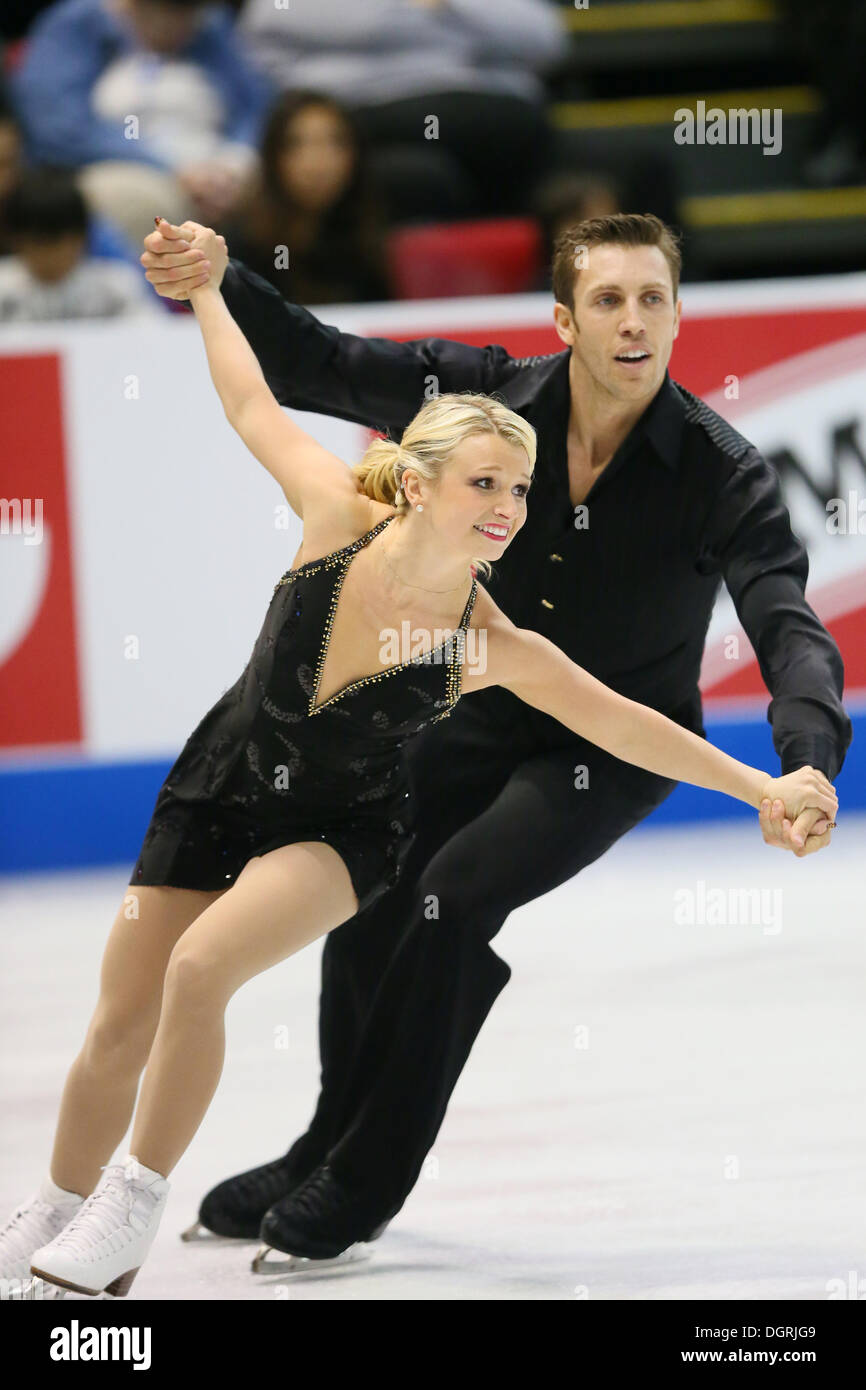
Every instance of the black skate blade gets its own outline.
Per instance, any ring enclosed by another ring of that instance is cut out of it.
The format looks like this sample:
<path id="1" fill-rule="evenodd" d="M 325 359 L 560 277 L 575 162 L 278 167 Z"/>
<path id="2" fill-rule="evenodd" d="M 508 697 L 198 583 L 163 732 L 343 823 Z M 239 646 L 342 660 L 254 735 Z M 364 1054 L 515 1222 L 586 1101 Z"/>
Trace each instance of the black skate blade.
<path id="1" fill-rule="evenodd" d="M 366 1243 L 360 1242 L 350 1246 L 338 1256 L 326 1259 L 318 1259 L 285 1254 L 268 1245 L 262 1245 L 251 1263 L 251 1271 L 260 1275 L 278 1274 L 282 1276 L 298 1274 L 314 1275 L 352 1267 L 369 1262 L 373 1254 L 373 1247 Z M 272 1259 L 268 1258 L 269 1253 L 277 1257 Z"/>

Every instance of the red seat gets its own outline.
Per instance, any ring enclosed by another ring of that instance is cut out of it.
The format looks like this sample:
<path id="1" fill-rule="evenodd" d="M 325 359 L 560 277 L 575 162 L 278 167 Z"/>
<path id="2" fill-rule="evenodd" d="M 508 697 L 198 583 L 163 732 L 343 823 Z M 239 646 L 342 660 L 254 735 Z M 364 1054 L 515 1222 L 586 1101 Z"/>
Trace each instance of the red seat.
<path id="1" fill-rule="evenodd" d="M 428 225 L 397 229 L 389 235 L 387 252 L 392 284 L 397 298 L 404 299 L 515 293 L 535 289 L 540 266 L 541 236 L 539 226 L 533 219 L 520 217 Z"/>

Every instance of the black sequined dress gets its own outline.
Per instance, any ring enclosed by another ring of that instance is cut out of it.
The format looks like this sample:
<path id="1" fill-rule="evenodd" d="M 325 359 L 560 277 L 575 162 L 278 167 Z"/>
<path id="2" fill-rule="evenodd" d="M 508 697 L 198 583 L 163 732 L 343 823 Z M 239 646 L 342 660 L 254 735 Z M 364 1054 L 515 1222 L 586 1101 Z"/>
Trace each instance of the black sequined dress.
<path id="1" fill-rule="evenodd" d="M 458 700 L 467 629 L 478 589 L 475 579 L 458 627 L 432 651 L 351 682 L 319 705 L 316 700 L 339 596 L 350 560 L 394 518 L 389 516 L 349 546 L 290 570 L 279 580 L 248 664 L 236 683 L 221 697 L 193 731 L 161 787 L 130 883 L 212 890 L 230 886 L 250 857 L 299 840 L 322 840 L 332 845 L 345 860 L 362 910 L 395 883 L 411 839 L 411 797 L 402 751 L 406 741 L 427 725 L 448 716 Z"/>

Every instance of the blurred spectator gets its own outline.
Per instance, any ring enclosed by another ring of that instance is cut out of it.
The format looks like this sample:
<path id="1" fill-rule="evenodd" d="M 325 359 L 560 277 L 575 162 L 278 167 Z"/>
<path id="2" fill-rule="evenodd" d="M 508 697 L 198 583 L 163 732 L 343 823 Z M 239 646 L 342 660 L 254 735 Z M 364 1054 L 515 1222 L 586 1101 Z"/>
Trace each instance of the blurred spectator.
<path id="1" fill-rule="evenodd" d="M 596 172 L 578 173 L 560 172 L 551 175 L 536 190 L 532 208 L 542 233 L 542 269 L 535 287 L 538 291 L 551 289 L 551 276 L 554 246 L 560 235 L 570 227 L 588 218 L 601 217 L 624 211 L 621 188 L 614 180 Z"/>
<path id="2" fill-rule="evenodd" d="M 16 183 L 22 168 L 22 155 L 20 131 L 13 113 L 0 96 L 0 255 L 8 254 L 11 249 L 5 227 L 5 203 L 9 193 Z"/>
<path id="3" fill-rule="evenodd" d="M 23 139 L 20 127 L 12 110 L 5 102 L 0 91 L 0 256 L 12 253 L 5 224 L 5 205 L 7 196 L 23 171 Z M 139 249 L 131 246 L 112 224 L 97 216 L 90 215 L 87 250 L 90 255 L 125 260 L 139 270 Z M 163 307 L 168 301 L 159 300 Z"/>
<path id="4" fill-rule="evenodd" d="M 815 127 L 813 146 L 803 171 L 808 181 L 819 186 L 842 186 L 866 181 L 866 90 L 862 78 L 862 66 L 866 49 L 866 6 L 862 0 L 825 0 L 817 7 L 812 0 L 784 0 L 788 31 L 821 92 L 823 109 Z"/>
<path id="5" fill-rule="evenodd" d="M 32 160 L 82 168 L 82 184 L 91 207 L 117 223 L 136 247 L 158 213 L 178 222 L 190 216 L 209 222 L 226 213 L 239 196 L 255 165 L 255 145 L 270 92 L 266 81 L 243 56 L 230 9 L 198 0 L 62 0 L 38 18 L 30 33 L 23 59 L 10 78 Z"/>
<path id="6" fill-rule="evenodd" d="M 544 237 L 546 259 L 551 260 L 554 244 L 561 233 L 572 225 L 590 218 L 603 217 L 623 211 L 621 190 L 613 180 L 597 173 L 580 174 L 563 172 L 553 175 L 537 188 L 533 204 L 533 210 L 541 226 Z"/>
<path id="7" fill-rule="evenodd" d="M 373 148 L 373 165 L 395 220 L 434 219 L 523 211 L 529 187 L 543 170 L 550 146 L 545 89 L 536 74 L 567 51 L 568 39 L 556 7 L 547 0 L 371 0 L 350 4 L 345 0 L 294 0 L 284 9 L 270 0 L 248 0 L 239 24 L 260 64 L 279 87 L 325 91 L 355 112 Z"/>
<path id="8" fill-rule="evenodd" d="M 624 140 L 617 152 L 614 173 L 607 162 L 602 163 L 597 156 L 580 155 L 578 167 L 573 169 L 557 168 L 536 187 L 531 207 L 540 223 L 546 244 L 547 259 L 550 265 L 554 241 L 561 230 L 586 218 L 606 215 L 619 211 L 636 211 L 653 214 L 684 236 L 679 209 L 680 196 L 675 161 L 671 156 L 647 147 L 634 147 Z M 693 278 L 699 263 L 698 253 L 690 247 L 689 278 Z M 549 278 L 539 288 L 550 289 Z"/>
<path id="9" fill-rule="evenodd" d="M 85 198 L 69 170 L 36 167 L 22 174 L 5 199 L 5 227 L 13 253 L 0 258 L 0 322 L 38 321 L 140 314 L 162 315 L 147 285 L 130 265 L 87 256 L 89 218 Z"/>
<path id="10" fill-rule="evenodd" d="M 305 305 L 380 300 L 390 297 L 382 250 L 386 228 L 369 178 L 363 144 L 352 120 L 338 103 L 315 92 L 292 92 L 279 98 L 268 118 L 261 146 L 260 177 L 235 221 L 221 227 L 231 254 L 272 283 L 288 300 Z"/>

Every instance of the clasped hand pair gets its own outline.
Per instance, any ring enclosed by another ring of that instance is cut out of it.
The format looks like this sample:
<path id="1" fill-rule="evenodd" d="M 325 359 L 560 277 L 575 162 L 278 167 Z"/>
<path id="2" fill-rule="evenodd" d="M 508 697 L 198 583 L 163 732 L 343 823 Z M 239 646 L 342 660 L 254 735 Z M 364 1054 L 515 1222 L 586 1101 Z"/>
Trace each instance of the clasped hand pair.
<path id="1" fill-rule="evenodd" d="M 807 766 L 777 779 L 769 779 L 763 790 L 763 798 L 759 811 L 759 822 L 765 843 L 793 852 L 798 858 L 816 852 L 830 843 L 838 806 L 835 790 L 822 772 Z"/>
<path id="2" fill-rule="evenodd" d="M 193 221 L 187 221 L 177 227 L 160 218 L 155 231 L 144 238 L 145 252 L 139 257 L 147 278 L 160 296 L 177 300 L 189 300 L 194 291 L 208 284 L 219 288 L 228 263 L 228 250 L 224 236 L 216 234 L 214 230 Z"/>

